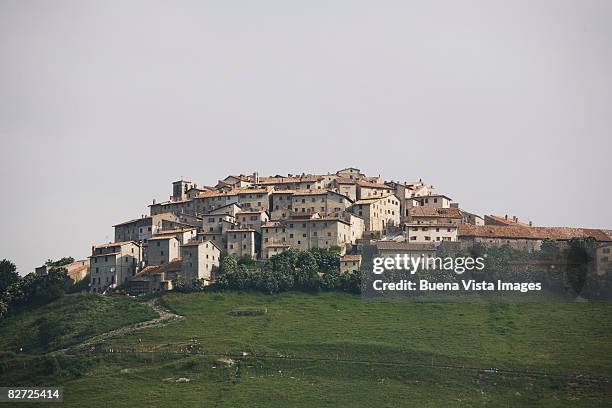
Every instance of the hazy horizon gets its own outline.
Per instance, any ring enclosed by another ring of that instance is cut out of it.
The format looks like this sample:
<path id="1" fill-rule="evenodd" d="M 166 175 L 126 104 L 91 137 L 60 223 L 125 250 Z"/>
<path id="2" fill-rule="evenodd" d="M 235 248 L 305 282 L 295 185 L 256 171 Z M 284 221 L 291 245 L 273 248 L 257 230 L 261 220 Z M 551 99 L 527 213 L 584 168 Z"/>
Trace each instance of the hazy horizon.
<path id="1" fill-rule="evenodd" d="M 422 180 L 461 204 L 462 209 L 480 214 L 515 215 L 536 225 L 612 228 L 610 181 L 612 142 L 612 1 L 488 1 L 380 2 L 373 8 L 360 1 L 316 2 L 298 5 L 277 1 L 255 3 L 124 1 L 4 1 L 0 2 L 0 131 L 3 234 L 0 257 L 14 261 L 23 275 L 50 258 L 89 256 L 92 245 L 113 239 L 112 225 L 146 214 L 151 200 L 165 201 L 171 193 L 171 182 L 183 178 L 208 186 L 229 174 L 329 173 L 351 165 L 389 180 Z"/>

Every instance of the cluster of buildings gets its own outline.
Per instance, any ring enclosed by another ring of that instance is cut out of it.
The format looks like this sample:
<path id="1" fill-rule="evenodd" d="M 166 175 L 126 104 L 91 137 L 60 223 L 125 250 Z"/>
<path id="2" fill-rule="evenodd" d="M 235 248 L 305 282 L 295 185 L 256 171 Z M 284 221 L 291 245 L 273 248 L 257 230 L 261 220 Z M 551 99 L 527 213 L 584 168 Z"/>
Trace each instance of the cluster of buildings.
<path id="1" fill-rule="evenodd" d="M 211 283 L 222 252 L 237 257 L 265 260 L 290 248 L 303 249 L 339 247 L 341 257 L 341 272 L 359 271 L 361 259 L 359 248 L 365 243 L 373 243 L 382 252 L 420 252 L 433 250 L 443 242 L 473 243 L 480 242 L 489 245 L 506 245 L 530 251 L 537 250 L 544 239 L 563 241 L 575 236 L 592 236 L 599 242 L 598 261 L 605 270 L 612 258 L 608 256 L 612 243 L 610 231 L 590 229 L 534 227 L 531 222 L 523 223 L 515 217 L 488 215 L 480 216 L 464 210 L 453 200 L 422 181 L 389 181 L 367 175 L 357 168 L 345 168 L 334 173 L 322 174 L 279 175 L 264 177 L 254 173 L 250 175 L 230 175 L 211 186 L 200 185 L 192 181 L 180 180 L 172 183 L 172 194 L 168 201 L 151 203 L 148 215 L 114 225 L 114 242 L 93 246 L 88 262 L 91 291 L 103 293 L 122 284 L 135 294 L 171 289 L 179 277 L 187 284 L 195 279 Z"/>

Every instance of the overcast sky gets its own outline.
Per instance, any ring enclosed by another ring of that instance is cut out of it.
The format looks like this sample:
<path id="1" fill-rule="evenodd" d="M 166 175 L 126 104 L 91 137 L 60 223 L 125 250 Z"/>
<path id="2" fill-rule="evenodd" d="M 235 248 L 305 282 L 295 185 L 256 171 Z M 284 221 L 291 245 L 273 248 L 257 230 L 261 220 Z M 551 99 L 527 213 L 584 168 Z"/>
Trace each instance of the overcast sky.
<path id="1" fill-rule="evenodd" d="M 145 214 L 152 199 L 163 200 L 171 194 L 171 182 L 182 177 L 209 185 L 228 174 L 258 172 L 262 175 L 333 171 L 346 166 L 358 166 L 368 174 L 395 180 L 422 179 L 459 202 L 464 209 L 480 213 L 509 214 L 542 225 L 612 228 L 611 156 L 612 152 L 612 1 L 604 1 L 354 1 L 48 1 L 0 0 L 0 185 L 2 189 L 0 258 L 13 259 L 23 275 L 49 258 L 89 256 L 92 245 L 113 239 L 112 225 Z"/>

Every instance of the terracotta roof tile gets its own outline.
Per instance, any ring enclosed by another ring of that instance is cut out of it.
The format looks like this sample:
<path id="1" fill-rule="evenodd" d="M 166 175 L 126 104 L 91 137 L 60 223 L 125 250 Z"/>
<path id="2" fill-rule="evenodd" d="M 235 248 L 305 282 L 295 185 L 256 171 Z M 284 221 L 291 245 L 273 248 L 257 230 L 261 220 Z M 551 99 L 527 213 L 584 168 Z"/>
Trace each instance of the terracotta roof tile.
<path id="1" fill-rule="evenodd" d="M 427 217 L 450 218 L 462 218 L 462 212 L 457 208 L 437 208 L 425 206 L 420 206 L 416 207 L 409 208 L 410 215 L 414 217 Z"/>
<path id="2" fill-rule="evenodd" d="M 396 250 L 419 251 L 435 251 L 436 247 L 434 244 L 420 243 L 398 242 L 392 241 L 376 241 L 372 243 L 380 250 Z"/>
<path id="3" fill-rule="evenodd" d="M 612 237 L 601 230 L 595 229 L 564 227 L 533 227 L 514 225 L 506 225 L 502 226 L 488 225 L 481 226 L 465 224 L 460 224 L 458 231 L 458 236 L 463 237 L 500 238 L 531 239 L 539 239 L 568 240 L 574 237 L 592 237 L 599 241 L 612 241 Z"/>

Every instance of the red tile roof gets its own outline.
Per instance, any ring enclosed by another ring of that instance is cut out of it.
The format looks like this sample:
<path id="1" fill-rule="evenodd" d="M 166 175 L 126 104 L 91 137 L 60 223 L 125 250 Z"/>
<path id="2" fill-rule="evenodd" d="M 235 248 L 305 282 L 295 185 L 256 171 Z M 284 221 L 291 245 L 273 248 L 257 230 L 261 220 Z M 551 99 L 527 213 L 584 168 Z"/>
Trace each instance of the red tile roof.
<path id="1" fill-rule="evenodd" d="M 341 257 L 341 261 L 344 262 L 350 262 L 357 261 L 361 261 L 362 258 L 361 255 L 345 255 Z"/>
<path id="2" fill-rule="evenodd" d="M 398 242 L 394 241 L 376 241 L 372 243 L 380 250 L 396 250 L 419 251 L 435 251 L 436 247 L 434 244 L 420 243 Z"/>
<path id="3" fill-rule="evenodd" d="M 612 237 L 601 230 L 595 229 L 564 227 L 534 227 L 515 225 L 506 225 L 502 226 L 488 225 L 480 226 L 476 225 L 460 224 L 457 234 L 462 237 L 498 238 L 533 239 L 569 240 L 574 237 L 592 237 L 599 241 L 607 242 L 612 241 Z"/>
<path id="4" fill-rule="evenodd" d="M 461 211 L 457 208 L 437 208 L 425 206 L 420 206 L 416 207 L 409 208 L 409 214 L 414 217 L 426 217 L 449 218 L 457 218 L 461 219 L 462 215 Z"/>

